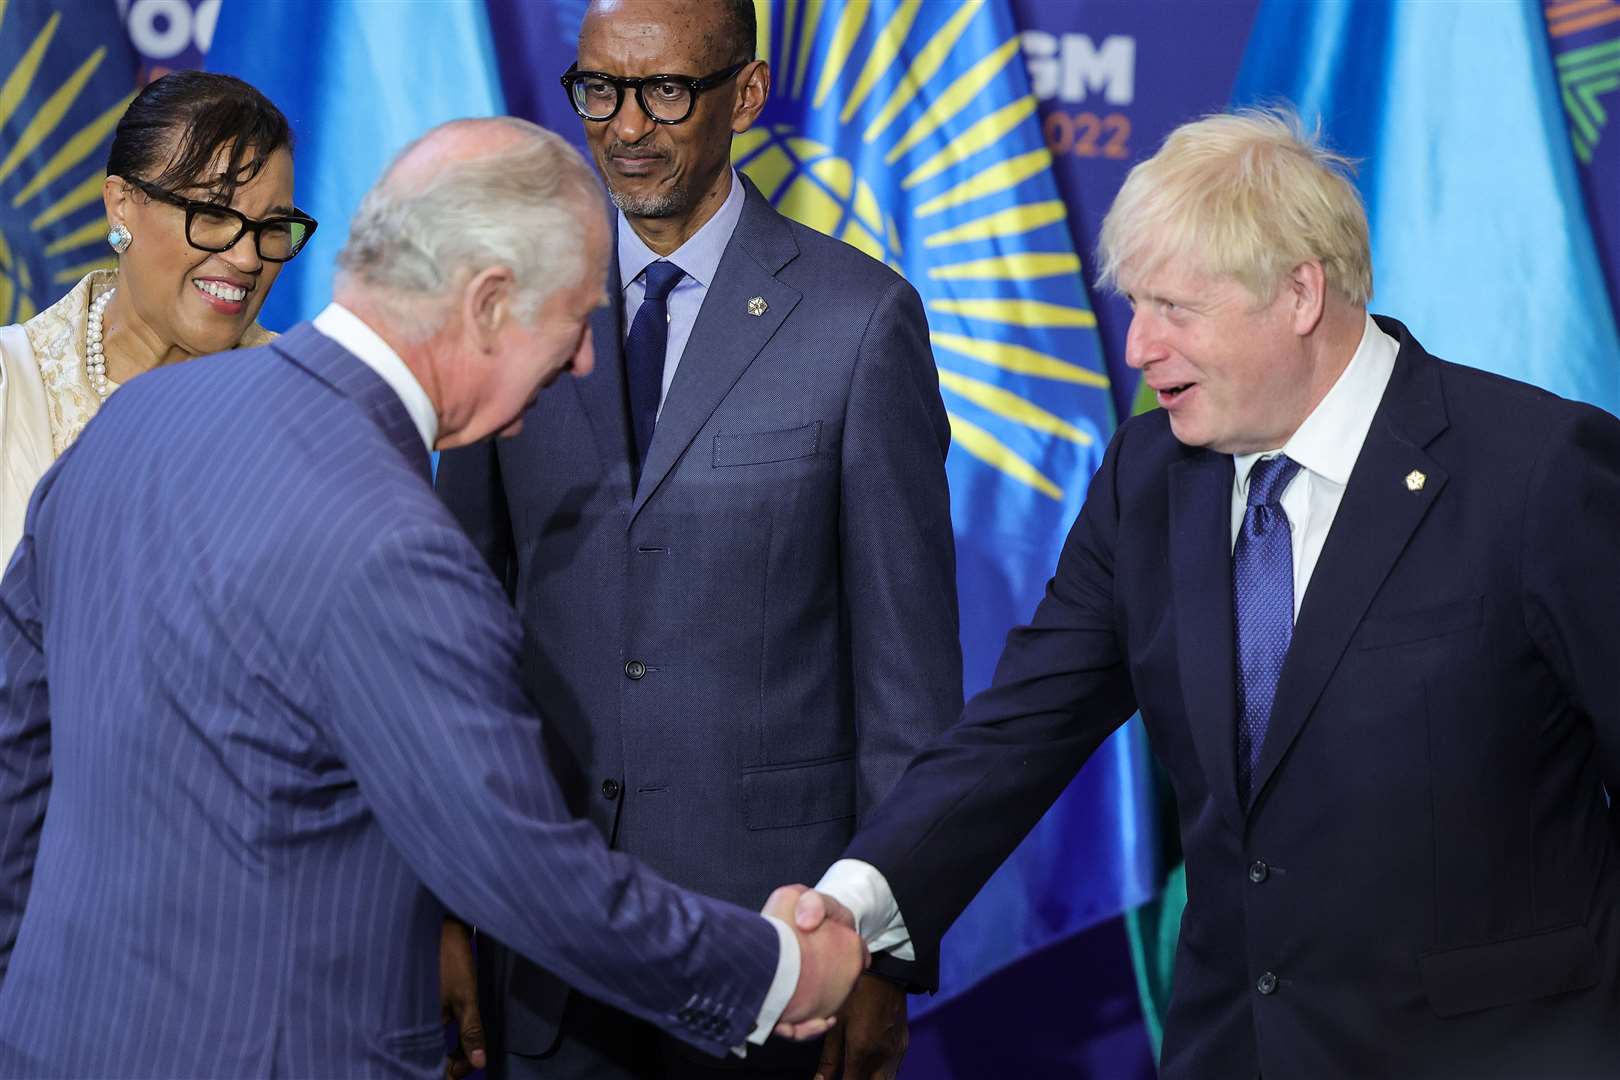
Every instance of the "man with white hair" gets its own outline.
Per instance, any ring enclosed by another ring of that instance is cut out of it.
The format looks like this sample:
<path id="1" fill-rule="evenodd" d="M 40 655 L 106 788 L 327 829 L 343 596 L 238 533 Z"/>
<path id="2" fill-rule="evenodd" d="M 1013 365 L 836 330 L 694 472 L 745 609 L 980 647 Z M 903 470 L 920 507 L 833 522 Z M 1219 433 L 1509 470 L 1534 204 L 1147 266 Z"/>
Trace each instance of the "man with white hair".
<path id="1" fill-rule="evenodd" d="M 1430 356 L 1400 322 L 1367 314 L 1371 277 L 1365 216 L 1346 169 L 1288 114 L 1249 111 L 1186 124 L 1129 175 L 1102 228 L 1101 276 L 1134 304 L 1126 354 L 1162 407 L 1120 426 L 1031 624 L 1012 632 L 991 687 L 971 702 L 957 726 L 917 757 L 820 886 L 850 910 L 807 892 L 798 903 L 801 927 L 827 912 L 856 921 L 871 947 L 929 960 L 948 925 L 1104 738 L 1137 709 L 1175 786 L 1189 883 L 1160 1067 L 1162 1077 L 1598 1077 L 1620 1073 L 1620 840 L 1605 792 L 1620 786 L 1620 680 L 1614 676 L 1620 597 L 1620 422 L 1603 411 Z"/>
<path id="2" fill-rule="evenodd" d="M 520 120 L 492 119 L 446 124 L 405 150 L 362 204 L 343 255 L 336 303 L 268 346 L 156 371 L 122 390 L 40 483 L 0 601 L 0 1076 L 439 1076 L 444 1053 L 439 1011 L 439 929 L 446 905 L 597 995 L 714 1055 L 763 1038 L 776 1022 L 830 1016 L 861 973 L 865 953 L 854 934 L 797 934 L 786 923 L 679 890 L 606 845 L 588 824 L 570 818 L 541 752 L 542 737 L 519 677 L 520 626 L 502 591 L 429 487 L 429 452 L 512 430 L 542 384 L 592 363 L 588 319 L 601 300 L 608 241 L 600 187 L 564 140 Z"/>

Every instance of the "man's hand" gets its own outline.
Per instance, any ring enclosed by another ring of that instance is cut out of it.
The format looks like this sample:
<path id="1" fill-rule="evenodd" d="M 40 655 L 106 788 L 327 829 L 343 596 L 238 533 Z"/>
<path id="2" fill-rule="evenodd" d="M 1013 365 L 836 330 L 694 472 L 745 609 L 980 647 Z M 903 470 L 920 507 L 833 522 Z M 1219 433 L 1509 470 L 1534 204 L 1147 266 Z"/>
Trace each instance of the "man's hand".
<path id="1" fill-rule="evenodd" d="M 469 929 L 457 919 L 447 916 L 442 925 L 440 955 L 441 979 L 441 1020 L 446 1023 L 454 1021 L 458 1027 L 459 1045 L 446 1061 L 446 1080 L 461 1080 L 475 1070 L 484 1068 L 487 1062 L 484 1031 L 482 1027 L 478 1003 L 476 973 Z"/>
<path id="2" fill-rule="evenodd" d="M 872 974 L 863 974 L 838 1016 L 839 1022 L 826 1036 L 815 1080 L 830 1080 L 840 1076 L 845 1080 L 895 1080 L 908 1045 L 909 1033 L 905 991 L 896 984 Z"/>
<path id="3" fill-rule="evenodd" d="M 853 913 L 832 896 L 801 886 L 790 886 L 777 890 L 772 897 L 773 901 L 779 895 L 791 892 L 795 898 L 792 917 L 789 921 L 798 929 L 805 932 L 816 931 L 827 919 L 859 932 Z"/>
<path id="4" fill-rule="evenodd" d="M 776 1035 L 800 1041 L 818 1037 L 826 1033 L 835 1023 L 834 1015 L 846 1000 L 870 960 L 864 944 L 854 930 L 852 917 L 840 907 L 844 919 L 829 917 L 823 912 L 815 916 L 817 925 L 807 930 L 797 913 L 794 908 L 808 890 L 804 885 L 777 888 L 762 911 L 781 919 L 793 928 L 800 947 L 800 969 L 798 982 L 775 1030 Z"/>

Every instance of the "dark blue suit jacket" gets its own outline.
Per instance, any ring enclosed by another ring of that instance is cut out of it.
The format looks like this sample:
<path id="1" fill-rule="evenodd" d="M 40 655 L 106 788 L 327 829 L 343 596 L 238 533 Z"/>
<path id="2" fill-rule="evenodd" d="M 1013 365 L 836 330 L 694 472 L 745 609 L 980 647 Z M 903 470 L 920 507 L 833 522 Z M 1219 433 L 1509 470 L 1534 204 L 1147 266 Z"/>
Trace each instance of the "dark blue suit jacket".
<path id="1" fill-rule="evenodd" d="M 588 823 L 572 819 L 544 765 L 539 727 L 519 686 L 520 627 L 497 583 L 429 488 L 426 452 L 399 399 L 370 369 L 308 325 L 271 344 L 146 374 L 119 391 L 40 485 L 0 601 L 0 1076 L 435 1076 L 441 1056 L 437 951 L 443 903 L 599 995 L 716 1054 L 746 1037 L 775 970 L 776 934 L 757 915 L 681 892 L 606 847 Z"/>
<path id="2" fill-rule="evenodd" d="M 991 688 L 971 701 L 959 725 L 917 759 L 850 849 L 886 874 L 917 943 L 926 951 L 1109 731 L 1138 708 L 1175 788 L 1189 880 L 1160 1069 L 1163 1077 L 1588 1077 L 1620 1074 L 1620 844 L 1602 786 L 1620 791 L 1620 423 L 1607 413 L 1429 356 L 1398 322 L 1380 321 L 1400 342 L 1400 355 L 1302 603 L 1246 811 L 1236 796 L 1231 546 L 1232 458 L 1179 444 L 1157 411 L 1123 425 L 1113 440 L 1033 622 L 1011 634 Z"/>
<path id="3" fill-rule="evenodd" d="M 632 475 L 624 393 L 620 304 L 609 304 L 594 322 L 595 370 L 541 396 L 517 438 L 442 456 L 438 478 L 440 492 L 511 589 L 525 629 L 523 665 L 572 804 L 614 843 L 685 886 L 757 908 L 777 884 L 816 881 L 917 749 L 955 720 L 962 697 L 953 544 L 944 462 L 950 436 L 917 292 L 891 270 L 852 248 L 781 217 L 746 179 L 746 204 L 685 347 L 638 482 Z M 561 988 L 520 964 L 491 991 L 507 1001 L 507 1046 L 526 1053 L 546 1050 L 553 1041 Z M 610 271 L 609 296 L 620 297 L 617 266 Z"/>

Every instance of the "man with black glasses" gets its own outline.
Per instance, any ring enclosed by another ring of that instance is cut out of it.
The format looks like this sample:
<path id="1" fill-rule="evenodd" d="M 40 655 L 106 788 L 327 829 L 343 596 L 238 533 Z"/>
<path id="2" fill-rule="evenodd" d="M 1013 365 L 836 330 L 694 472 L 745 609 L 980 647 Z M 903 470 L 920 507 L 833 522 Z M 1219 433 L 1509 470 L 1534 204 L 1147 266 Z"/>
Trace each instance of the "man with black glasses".
<path id="1" fill-rule="evenodd" d="M 561 78 L 619 212 L 608 304 L 593 321 L 595 370 L 537 401 L 517 439 L 444 455 L 439 490 L 511 590 L 525 625 L 525 671 L 572 805 L 614 843 L 680 883 L 757 908 L 780 881 L 816 881 L 916 749 L 951 722 L 962 704 L 954 558 L 944 462 L 950 436 L 917 292 L 884 265 L 781 216 L 729 166 L 731 139 L 757 122 L 771 87 L 767 63 L 756 59 L 752 0 L 696 3 L 593 3 L 582 27 L 577 63 Z M 547 1077 L 702 1076 L 717 1068 L 646 1025 L 568 988 L 497 943 L 481 944 L 479 982 L 493 1071 Z M 825 1052 L 851 1076 L 893 1075 L 906 1037 L 901 983 L 867 975 Z M 721 1069 L 728 1075 L 809 1077 L 817 1072 L 816 1048 L 764 1046 Z"/>

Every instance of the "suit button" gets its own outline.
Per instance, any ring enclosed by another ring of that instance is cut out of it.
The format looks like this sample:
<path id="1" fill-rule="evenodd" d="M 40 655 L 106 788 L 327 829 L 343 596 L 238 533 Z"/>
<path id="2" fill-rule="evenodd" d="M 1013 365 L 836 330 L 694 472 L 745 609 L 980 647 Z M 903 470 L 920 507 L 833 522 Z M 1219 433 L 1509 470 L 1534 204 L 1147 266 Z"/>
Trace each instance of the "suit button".
<path id="1" fill-rule="evenodd" d="M 1269 867 L 1264 861 L 1256 860 L 1249 865 L 1248 872 L 1248 877 L 1251 882 L 1257 884 L 1263 883 L 1269 877 Z"/>
<path id="2" fill-rule="evenodd" d="M 621 792 L 621 786 L 619 782 L 610 778 L 604 780 L 601 785 L 601 792 L 604 798 L 611 801 L 617 799 Z"/>
<path id="3" fill-rule="evenodd" d="M 1278 977 L 1270 971 L 1264 973 L 1257 979 L 1256 986 L 1257 991 L 1263 995 L 1270 995 L 1276 992 L 1278 985 Z"/>
<path id="4" fill-rule="evenodd" d="M 631 660 L 624 665 L 624 671 L 626 676 L 633 680 L 640 680 L 645 674 L 647 669 L 644 663 L 639 660 Z"/>

